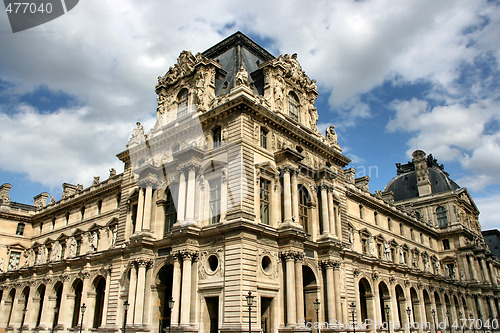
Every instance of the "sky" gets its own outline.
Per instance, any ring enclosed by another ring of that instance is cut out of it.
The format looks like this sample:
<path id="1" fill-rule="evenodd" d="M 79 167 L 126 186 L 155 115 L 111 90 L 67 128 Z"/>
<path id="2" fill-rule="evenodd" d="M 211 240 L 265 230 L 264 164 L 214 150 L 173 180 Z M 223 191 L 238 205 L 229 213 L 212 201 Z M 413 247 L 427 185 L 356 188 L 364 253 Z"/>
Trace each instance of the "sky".
<path id="1" fill-rule="evenodd" d="M 30 29 L 13 34 L 5 11 L 0 14 L 0 184 L 9 183 L 13 186 L 9 195 L 12 201 L 32 204 L 34 196 L 45 191 L 60 200 L 63 182 L 91 186 L 94 175 L 106 180 L 111 167 L 122 173 L 123 165 L 115 156 L 124 150 L 136 122 L 142 122 L 146 130 L 154 125 L 157 101 L 154 90 L 158 76 L 163 76 L 182 50 L 202 52 L 237 31 L 241 31 L 274 55 L 297 53 L 299 61 L 308 76 L 317 81 L 320 95 L 316 103 L 319 114 L 319 127 L 322 132 L 331 124 L 335 125 L 341 147 L 359 176 L 370 176 L 370 191 L 381 190 L 396 174 L 395 163 L 408 163 L 414 150 L 421 149 L 434 156 L 456 182 L 469 190 L 481 212 L 480 219 L 483 229 L 500 228 L 500 28 L 500 2 L 481 0 L 437 0 L 233 1 L 182 1 L 84 0 L 60 18 Z"/>

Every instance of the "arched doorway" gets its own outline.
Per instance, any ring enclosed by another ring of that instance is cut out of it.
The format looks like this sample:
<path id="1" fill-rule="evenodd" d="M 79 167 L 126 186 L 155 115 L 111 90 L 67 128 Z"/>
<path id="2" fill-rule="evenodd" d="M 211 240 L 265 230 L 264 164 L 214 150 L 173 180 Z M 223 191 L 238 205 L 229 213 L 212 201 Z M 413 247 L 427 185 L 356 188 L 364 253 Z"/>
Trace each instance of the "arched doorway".
<path id="1" fill-rule="evenodd" d="M 159 270 L 157 281 L 158 281 L 157 288 L 158 296 L 160 301 L 159 303 L 158 316 L 160 330 L 162 333 L 170 325 L 171 321 L 171 314 L 169 306 L 169 301 L 172 297 L 173 271 L 173 265 L 165 265 Z M 174 302 L 178 302 L 181 300 L 174 300 Z"/>
<path id="2" fill-rule="evenodd" d="M 30 287 L 25 287 L 22 294 L 23 295 L 22 298 L 24 301 L 23 307 L 22 310 L 22 315 L 20 327 L 23 327 L 26 315 L 28 303 L 29 301 L 30 291 Z"/>
<path id="3" fill-rule="evenodd" d="M 406 301 L 403 289 L 400 285 L 396 285 L 395 289 L 396 295 L 397 315 L 397 319 L 401 326 L 405 325 L 407 321 L 406 310 Z"/>
<path id="4" fill-rule="evenodd" d="M 316 322 L 316 315 L 314 303 L 318 296 L 318 287 L 316 277 L 314 273 L 310 267 L 306 266 L 302 266 L 303 280 L 304 305 L 304 312 L 305 310 L 304 318 L 306 322 Z"/>
<path id="5" fill-rule="evenodd" d="M 73 291 L 75 296 L 74 300 L 74 304 L 72 322 L 72 328 L 76 328 L 79 324 L 80 310 L 82 295 L 83 285 L 83 281 L 80 279 L 76 279 L 78 280 L 75 280 L 72 286 Z"/>
<path id="6" fill-rule="evenodd" d="M 423 323 L 423 321 L 421 317 L 420 308 L 420 301 L 418 297 L 418 295 L 415 289 L 416 288 L 411 287 L 410 289 L 411 309 L 411 316 L 410 318 L 412 326 L 415 322 L 419 323 Z"/>
<path id="7" fill-rule="evenodd" d="M 7 328 L 10 324 L 10 320 L 11 321 L 14 304 L 16 292 L 16 289 L 13 288 L 9 293 L 7 301 L 8 303 L 9 309 L 8 307 L 9 315 L 8 313 Z"/>
<path id="8" fill-rule="evenodd" d="M 368 319 L 374 319 L 373 313 L 374 315 L 373 295 L 372 290 L 370 284 L 366 278 L 361 278 L 358 284 L 359 292 L 359 298 L 361 322 L 365 322 L 367 318 Z"/>
<path id="9" fill-rule="evenodd" d="M 442 302 L 440 297 L 438 293 L 436 292 L 435 291 L 434 295 L 436 307 L 437 318 L 436 318 L 438 323 L 439 321 L 440 323 L 444 321 L 444 316 Z"/>
<path id="10" fill-rule="evenodd" d="M 381 312 L 382 322 L 384 323 L 388 323 L 388 319 L 391 320 L 390 315 L 390 311 L 389 309 L 389 314 L 387 316 L 386 310 L 386 306 L 390 309 L 391 306 L 390 301 L 390 297 L 389 290 L 387 286 L 384 282 L 380 282 L 378 288 L 379 286 L 379 299 Z"/>
<path id="11" fill-rule="evenodd" d="M 96 296 L 95 294 L 94 316 L 93 323 L 93 328 L 97 328 L 101 327 L 103 314 L 105 294 L 106 281 L 104 277 L 100 276 L 94 282 Z"/>
<path id="12" fill-rule="evenodd" d="M 37 318 L 35 327 L 39 327 L 40 325 L 41 317 L 44 304 L 45 294 L 46 290 L 46 286 L 42 284 L 43 285 L 40 285 L 37 291 L 37 295 L 39 299 L 39 304 Z"/>
<path id="13" fill-rule="evenodd" d="M 56 302 L 54 310 L 54 316 L 52 325 L 53 329 L 58 323 L 60 309 L 62 297 L 63 289 L 63 283 L 61 282 L 57 282 L 54 288 L 54 290 L 56 297 Z"/>

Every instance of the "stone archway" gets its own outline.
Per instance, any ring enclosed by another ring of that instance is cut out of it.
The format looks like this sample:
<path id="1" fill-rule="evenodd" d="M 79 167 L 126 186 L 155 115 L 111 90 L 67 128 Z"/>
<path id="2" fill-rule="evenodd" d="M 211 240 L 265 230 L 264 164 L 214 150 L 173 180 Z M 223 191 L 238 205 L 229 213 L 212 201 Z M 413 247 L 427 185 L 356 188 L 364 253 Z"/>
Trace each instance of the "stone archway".
<path id="1" fill-rule="evenodd" d="M 375 315 L 374 306 L 374 299 L 372 290 L 371 286 L 369 282 L 366 278 L 361 278 L 358 284 L 359 291 L 360 317 L 360 322 L 365 322 L 367 318 L 374 320 L 374 313 Z"/>
<path id="2" fill-rule="evenodd" d="M 159 301 L 158 310 L 157 309 L 158 317 L 158 323 L 162 333 L 171 323 L 171 312 L 169 306 L 169 301 L 172 297 L 173 275 L 173 265 L 169 264 L 162 267 L 158 272 L 156 282 L 157 280 L 157 293 Z M 174 302 L 178 302 L 181 300 L 174 300 Z"/>

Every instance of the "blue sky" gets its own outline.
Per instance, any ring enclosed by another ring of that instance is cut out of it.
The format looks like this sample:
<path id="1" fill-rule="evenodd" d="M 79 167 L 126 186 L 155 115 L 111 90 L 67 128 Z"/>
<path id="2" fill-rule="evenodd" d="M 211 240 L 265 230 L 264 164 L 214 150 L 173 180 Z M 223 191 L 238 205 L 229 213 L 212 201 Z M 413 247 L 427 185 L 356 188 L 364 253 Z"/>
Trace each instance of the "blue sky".
<path id="1" fill-rule="evenodd" d="M 319 113 L 319 127 L 323 131 L 331 124 L 335 124 L 341 146 L 360 176 L 370 175 L 370 191 L 381 190 L 396 173 L 395 163 L 404 163 L 411 159 L 411 152 L 417 148 L 433 154 L 458 184 L 469 189 L 481 212 L 480 221 L 485 229 L 500 227 L 500 115 L 500 5 L 498 1 L 428 0 L 303 1 L 270 2 L 258 1 L 195 1 L 188 4 L 184 1 L 103 1 L 86 0 L 58 19 L 25 31 L 12 34 L 5 12 L 0 15 L 0 182 L 13 184 L 10 196 L 14 202 L 32 203 L 32 197 L 45 190 L 59 199 L 64 182 L 89 186 L 94 176 L 106 178 L 111 167 L 121 172 L 124 168 L 115 156 L 124 149 L 136 121 L 141 121 L 146 129 L 154 124 L 156 101 L 154 89 L 158 76 L 164 75 L 182 50 L 201 52 L 238 30 L 242 31 L 276 56 L 282 53 L 297 53 L 299 61 L 309 77 L 317 80 L 321 94 L 316 103 Z"/>

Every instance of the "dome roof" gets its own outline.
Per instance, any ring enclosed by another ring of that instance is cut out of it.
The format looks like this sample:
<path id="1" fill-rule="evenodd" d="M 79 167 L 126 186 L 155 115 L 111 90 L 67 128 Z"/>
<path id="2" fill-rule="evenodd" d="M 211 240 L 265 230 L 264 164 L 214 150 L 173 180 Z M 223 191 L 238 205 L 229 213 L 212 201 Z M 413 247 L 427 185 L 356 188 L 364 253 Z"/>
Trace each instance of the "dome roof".
<path id="1" fill-rule="evenodd" d="M 409 199 L 419 197 L 419 192 L 417 182 L 417 174 L 414 161 L 412 161 L 405 164 L 396 163 L 397 171 L 397 176 L 392 179 L 384 188 L 384 192 L 391 191 L 394 193 L 394 201 L 400 201 Z M 430 153 L 427 157 L 425 162 L 432 194 L 440 193 L 452 190 L 456 190 L 460 188 L 458 184 L 454 182 L 444 170 L 443 165 L 439 165 L 436 160 Z"/>

